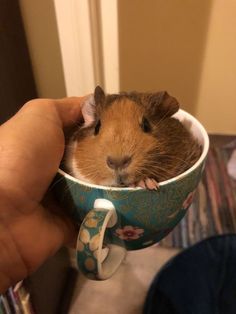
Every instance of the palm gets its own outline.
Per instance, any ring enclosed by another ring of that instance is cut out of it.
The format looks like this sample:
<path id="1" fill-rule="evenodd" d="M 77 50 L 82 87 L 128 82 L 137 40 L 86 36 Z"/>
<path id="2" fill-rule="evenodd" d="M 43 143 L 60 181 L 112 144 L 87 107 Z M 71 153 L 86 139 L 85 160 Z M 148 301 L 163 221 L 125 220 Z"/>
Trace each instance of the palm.
<path id="1" fill-rule="evenodd" d="M 35 269 L 48 257 L 54 253 L 63 243 L 67 243 L 73 239 L 75 230 L 70 220 L 62 215 L 55 203 L 46 201 L 42 206 L 42 201 L 49 186 L 59 166 L 64 150 L 64 140 L 63 127 L 68 125 L 80 117 L 80 98 L 59 101 L 41 100 L 36 100 L 22 108 L 22 110 L 0 128 L 0 148 L 2 152 L 0 156 L 0 201 L 0 247 L 1 251 L 0 272 L 0 282 L 4 282 L 3 288 L 23 278 Z"/>

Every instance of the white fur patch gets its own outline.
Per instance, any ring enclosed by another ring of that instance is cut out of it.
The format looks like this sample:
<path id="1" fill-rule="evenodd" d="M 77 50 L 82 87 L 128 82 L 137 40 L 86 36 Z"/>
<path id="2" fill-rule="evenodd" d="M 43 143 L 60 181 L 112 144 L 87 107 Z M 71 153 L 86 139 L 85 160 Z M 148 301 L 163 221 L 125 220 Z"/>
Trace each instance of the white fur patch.
<path id="1" fill-rule="evenodd" d="M 84 123 L 83 127 L 86 127 L 92 124 L 95 120 L 96 106 L 95 102 L 94 97 L 93 95 L 90 95 L 85 101 L 82 105 L 82 114 L 84 119 Z"/>
<path id="2" fill-rule="evenodd" d="M 75 178 L 88 183 L 94 183 L 83 175 L 82 176 L 81 172 L 78 167 L 78 161 L 75 156 L 75 152 L 78 144 L 77 141 L 71 141 L 69 144 L 69 149 L 68 147 L 65 160 L 66 162 L 66 167 L 68 170 L 69 174 L 73 176 Z M 114 186 L 116 185 L 116 181 L 115 178 L 110 178 L 103 180 L 100 181 L 95 184 L 110 186 Z"/>
<path id="3" fill-rule="evenodd" d="M 66 159 L 65 157 L 66 163 L 66 168 L 70 171 L 68 171 L 70 175 L 71 175 L 75 178 L 88 183 L 95 183 L 93 182 L 92 182 L 87 178 L 83 175 L 81 173 L 78 167 L 78 161 L 75 156 L 75 154 L 77 147 L 78 144 L 77 141 L 70 141 L 69 146 L 68 150 L 67 148 Z M 96 184 L 111 186 L 116 184 L 116 183 L 115 179 L 105 179 L 107 180 L 102 180 Z"/>
<path id="4" fill-rule="evenodd" d="M 77 147 L 77 141 L 70 141 L 68 150 L 67 151 L 65 161 L 66 159 L 66 167 L 69 171 L 69 174 L 76 178 L 81 180 L 85 180 L 85 178 L 83 177 L 78 169 L 76 160 L 75 156 L 75 152 Z"/>

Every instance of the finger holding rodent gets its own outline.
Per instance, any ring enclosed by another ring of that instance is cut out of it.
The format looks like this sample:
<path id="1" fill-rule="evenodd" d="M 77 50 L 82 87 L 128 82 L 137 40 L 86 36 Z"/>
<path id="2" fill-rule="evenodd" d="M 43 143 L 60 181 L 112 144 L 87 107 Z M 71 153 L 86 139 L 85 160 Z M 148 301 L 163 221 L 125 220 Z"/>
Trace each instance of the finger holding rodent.
<path id="1" fill-rule="evenodd" d="M 78 121 L 82 118 L 81 109 L 84 103 L 90 96 L 91 95 L 86 95 L 88 96 L 80 97 L 73 97 L 65 98 L 57 100 L 55 104 L 64 127 L 70 126 Z"/>
<path id="2" fill-rule="evenodd" d="M 37 99 L 27 102 L 18 113 L 0 127 L 0 148 L 1 152 L 0 157 L 1 170 L 0 168 L 1 183 L 4 187 L 8 187 L 20 189 L 24 195 L 30 195 L 35 201 L 40 201 L 45 193 L 59 166 L 64 152 L 65 144 L 64 132 L 63 128 L 79 119 L 81 112 L 81 106 L 86 97 L 72 97 L 58 100 L 48 99 Z M 14 187 L 12 184 L 12 173 L 14 173 Z"/>
<path id="3" fill-rule="evenodd" d="M 46 119 L 52 122 L 57 123 L 63 127 L 66 127 L 75 123 L 82 118 L 81 111 L 82 104 L 85 102 L 89 95 L 82 97 L 70 97 L 59 99 L 35 99 L 31 100 L 24 105 L 19 111 L 17 115 L 24 113 L 36 115 L 39 117 Z"/>

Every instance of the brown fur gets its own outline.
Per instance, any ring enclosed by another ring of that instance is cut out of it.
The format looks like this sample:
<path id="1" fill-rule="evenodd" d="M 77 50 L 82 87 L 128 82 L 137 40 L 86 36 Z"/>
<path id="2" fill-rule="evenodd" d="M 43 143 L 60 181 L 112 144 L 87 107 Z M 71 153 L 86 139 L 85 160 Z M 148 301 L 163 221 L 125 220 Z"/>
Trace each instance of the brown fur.
<path id="1" fill-rule="evenodd" d="M 85 128 L 80 128 L 76 133 L 74 137 L 78 144 L 75 153 L 76 166 L 79 170 L 81 175 L 91 183 L 107 185 L 119 185 L 117 177 L 122 178 L 122 185 L 128 186 L 134 184 L 146 178 L 152 178 L 159 182 L 166 180 L 180 174 L 192 166 L 200 156 L 201 152 L 201 147 L 183 125 L 171 115 L 178 110 L 177 101 L 166 93 L 160 96 L 160 93 L 154 94 L 132 93 L 125 93 L 117 95 L 112 95 L 105 97 L 101 94 L 95 100 L 97 104 L 94 123 Z M 107 156 L 112 156 L 118 159 L 129 155 L 132 159 L 128 167 L 115 171 L 107 166 Z M 145 133 L 142 129 L 140 125 L 144 116 L 148 119 L 152 131 Z M 94 136 L 94 129 L 99 119 L 101 123 L 100 129 L 98 134 Z M 154 109 L 158 96 L 160 104 Z"/>

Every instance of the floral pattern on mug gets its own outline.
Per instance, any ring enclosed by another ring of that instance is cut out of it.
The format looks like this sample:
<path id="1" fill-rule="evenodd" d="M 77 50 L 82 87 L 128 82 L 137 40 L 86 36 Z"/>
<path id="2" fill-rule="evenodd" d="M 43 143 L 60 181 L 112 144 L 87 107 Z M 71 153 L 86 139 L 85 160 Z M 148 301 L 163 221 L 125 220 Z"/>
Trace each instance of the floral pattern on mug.
<path id="1" fill-rule="evenodd" d="M 94 236 L 90 239 L 89 248 L 91 251 L 96 251 L 98 249 L 100 237 L 101 237 L 100 233 Z"/>
<path id="2" fill-rule="evenodd" d="M 80 240 L 83 244 L 87 244 L 90 240 L 90 235 L 88 231 L 89 230 L 87 230 L 83 228 L 81 228 L 80 235 Z"/>
<path id="3" fill-rule="evenodd" d="M 121 228 L 116 229 L 116 234 L 120 239 L 128 241 L 133 240 L 139 239 L 143 234 L 144 233 L 144 229 L 137 227 L 135 227 L 128 225 Z"/>
<path id="4" fill-rule="evenodd" d="M 97 227 L 98 223 L 98 220 L 97 219 L 89 218 L 90 219 L 86 219 L 85 224 L 86 227 L 93 228 Z"/>
<path id="5" fill-rule="evenodd" d="M 193 200 L 196 190 L 193 190 L 195 191 L 190 192 L 184 201 L 182 206 L 184 210 L 185 209 L 186 210 L 191 204 L 193 201 Z"/>

